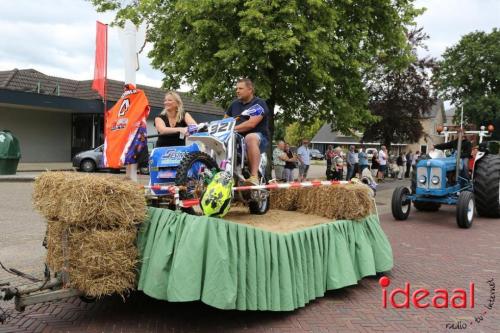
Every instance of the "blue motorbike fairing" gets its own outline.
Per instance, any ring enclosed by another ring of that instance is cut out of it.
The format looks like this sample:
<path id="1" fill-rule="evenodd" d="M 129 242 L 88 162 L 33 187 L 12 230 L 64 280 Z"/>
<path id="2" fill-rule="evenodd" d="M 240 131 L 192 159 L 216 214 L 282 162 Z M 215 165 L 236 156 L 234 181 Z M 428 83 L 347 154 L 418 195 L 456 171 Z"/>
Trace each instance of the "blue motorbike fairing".
<path id="1" fill-rule="evenodd" d="M 175 183 L 178 167 L 185 155 L 201 151 L 196 143 L 186 146 L 162 147 L 153 149 L 150 158 L 150 185 L 171 185 Z M 156 190 L 152 191 L 157 195 L 165 195 L 169 192 Z"/>
<path id="2" fill-rule="evenodd" d="M 191 140 L 196 140 L 195 137 L 206 137 L 211 136 L 215 137 L 224 143 L 228 141 L 233 130 L 236 122 L 234 118 L 229 117 L 221 120 L 213 121 L 209 123 L 207 132 L 201 132 L 191 135 Z"/>

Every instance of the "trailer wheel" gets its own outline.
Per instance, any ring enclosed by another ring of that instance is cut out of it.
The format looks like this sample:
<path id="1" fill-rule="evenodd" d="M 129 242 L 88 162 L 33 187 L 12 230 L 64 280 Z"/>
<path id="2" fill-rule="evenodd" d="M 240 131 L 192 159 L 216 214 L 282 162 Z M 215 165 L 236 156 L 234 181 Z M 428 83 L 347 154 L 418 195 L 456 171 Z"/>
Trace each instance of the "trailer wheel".
<path id="1" fill-rule="evenodd" d="M 405 187 L 397 187 L 394 191 L 392 197 L 391 204 L 391 208 L 393 217 L 397 220 L 405 220 L 408 218 L 411 208 L 411 200 L 407 199 L 410 194 L 410 190 Z"/>
<path id="2" fill-rule="evenodd" d="M 500 217 L 500 156 L 496 155 L 489 155 L 489 154 L 476 161 L 474 168 L 473 186 L 477 212 L 480 216 L 496 218 Z"/>
<path id="3" fill-rule="evenodd" d="M 457 225 L 461 228 L 470 228 L 472 224 L 474 215 L 474 194 L 469 191 L 462 191 L 459 196 L 457 205 L 456 212 Z"/>

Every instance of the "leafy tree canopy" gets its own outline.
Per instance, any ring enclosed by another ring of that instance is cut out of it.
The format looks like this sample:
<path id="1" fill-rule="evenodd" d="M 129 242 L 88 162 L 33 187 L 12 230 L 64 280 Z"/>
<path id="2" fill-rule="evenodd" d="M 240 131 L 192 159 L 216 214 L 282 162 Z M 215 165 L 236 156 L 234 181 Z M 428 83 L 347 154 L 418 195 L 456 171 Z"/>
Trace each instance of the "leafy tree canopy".
<path id="1" fill-rule="evenodd" d="M 464 107 L 464 120 L 478 125 L 490 123 L 495 119 L 500 119 L 500 31 L 496 27 L 491 33 L 487 33 L 478 31 L 470 33 L 462 37 L 458 44 L 446 49 L 443 55 L 443 59 L 435 76 L 441 96 L 450 100 L 455 105 Z"/>
<path id="2" fill-rule="evenodd" d="M 392 143 L 399 142 L 417 142 L 423 134 L 423 128 L 419 120 L 428 113 L 436 102 L 436 97 L 432 86 L 431 77 L 432 71 L 435 67 L 435 59 L 427 58 L 417 59 L 417 47 L 424 47 L 424 41 L 428 38 L 421 28 L 408 33 L 408 42 L 415 59 L 403 70 L 388 66 L 383 59 L 379 59 L 373 70 L 367 74 L 367 88 L 369 95 L 369 106 L 373 115 L 377 116 L 379 120 L 367 128 L 364 134 L 364 141 L 380 141 L 388 146 Z"/>
<path id="3" fill-rule="evenodd" d="M 396 66 L 407 63 L 411 53 L 406 47 L 405 29 L 421 11 L 413 6 L 414 0 L 262 0 L 149 0 L 133 1 L 124 7 L 121 0 L 90 0 L 99 11 L 117 10 L 116 23 L 122 23 L 127 18 L 137 23 L 142 21 L 148 23 L 148 41 L 154 45 L 149 55 L 153 65 L 165 74 L 164 87 L 175 90 L 183 83 L 193 86 L 193 93 L 203 100 L 217 100 L 224 108 L 233 97 L 235 79 L 242 76 L 250 77 L 256 84 L 257 95 L 266 99 L 272 110 L 276 104 L 281 107 L 288 122 L 298 120 L 308 123 L 317 118 L 332 124 L 339 130 L 361 127 L 373 118 L 367 108 L 367 98 L 362 79 L 362 73 L 371 66 L 374 55 L 383 56 L 386 62 Z"/>

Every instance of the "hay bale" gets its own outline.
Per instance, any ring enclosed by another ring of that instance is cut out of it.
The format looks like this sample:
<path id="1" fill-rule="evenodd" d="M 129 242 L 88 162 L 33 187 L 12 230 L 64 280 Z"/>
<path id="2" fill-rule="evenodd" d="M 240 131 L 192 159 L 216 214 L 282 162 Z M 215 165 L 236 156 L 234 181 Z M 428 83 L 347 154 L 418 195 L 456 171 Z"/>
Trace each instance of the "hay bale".
<path id="1" fill-rule="evenodd" d="M 307 214 L 312 214 L 333 219 L 341 219 L 356 220 L 367 216 L 375 211 L 374 201 L 372 197 L 371 190 L 366 185 L 360 184 L 347 184 L 343 185 L 325 186 L 305 188 L 294 188 L 272 191 L 271 196 L 270 204 L 271 209 L 294 210 Z"/>
<path id="2" fill-rule="evenodd" d="M 271 191 L 270 200 L 270 209 L 276 209 L 289 211 L 296 210 L 297 206 L 297 202 L 300 190 L 296 188 L 291 188 L 287 189 L 280 189 Z"/>
<path id="3" fill-rule="evenodd" d="M 60 193 L 60 188 L 65 181 L 69 172 L 52 172 L 48 171 L 43 173 L 34 180 L 33 202 L 36 209 L 42 213 L 48 220 L 57 219 L 61 210 L 60 200 L 60 196 L 54 196 L 53 193 Z"/>
<path id="4" fill-rule="evenodd" d="M 109 230 L 96 228 L 90 229 L 77 226 L 60 221 L 53 220 L 48 222 L 47 243 L 48 247 L 47 256 L 47 262 L 50 268 L 55 271 L 62 271 L 64 267 L 63 242 L 64 232 L 67 228 L 67 245 L 66 250 L 69 278 L 71 287 L 82 291 L 89 296 L 99 297 L 116 293 L 122 295 L 135 288 L 136 280 L 136 269 L 138 261 L 138 253 L 135 244 L 137 228 L 133 227 L 119 228 Z"/>
<path id="5" fill-rule="evenodd" d="M 145 220 L 147 212 L 146 202 L 143 189 L 136 183 L 124 180 L 117 177 L 87 174 L 72 172 L 46 172 L 36 179 L 33 198 L 35 206 L 48 220 L 55 219 L 71 224 L 92 227 L 104 227 L 131 226 L 141 223 Z"/>

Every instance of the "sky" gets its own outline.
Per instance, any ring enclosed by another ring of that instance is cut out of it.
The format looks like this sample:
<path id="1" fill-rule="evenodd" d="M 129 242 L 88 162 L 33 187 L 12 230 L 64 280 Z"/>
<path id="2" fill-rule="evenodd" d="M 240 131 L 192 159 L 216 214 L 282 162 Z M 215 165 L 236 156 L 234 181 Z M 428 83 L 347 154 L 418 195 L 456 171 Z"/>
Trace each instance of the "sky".
<path id="1" fill-rule="evenodd" d="M 95 20 L 110 24 L 113 18 L 111 13 L 97 13 L 89 2 L 82 0 L 46 0 L 42 1 L 26 0 L 2 0 L 0 15 L 0 31 L 2 31 L 2 44 L 0 48 L 0 70 L 24 69 L 32 68 L 48 75 L 80 80 L 93 79 L 95 45 Z M 440 58 L 445 49 L 457 43 L 462 35 L 477 30 L 490 32 L 493 27 L 500 27 L 500 0 L 416 0 L 417 7 L 426 7 L 427 11 L 417 19 L 417 23 L 431 36 L 427 43 L 429 51 L 420 50 L 420 54 Z M 123 60 L 120 55 L 121 47 L 116 28 L 110 28 L 108 39 L 109 46 L 108 55 L 108 79 L 124 80 Z M 163 76 L 161 72 L 152 68 L 146 52 L 152 48 L 147 44 L 139 59 L 141 69 L 137 73 L 137 83 L 159 87 Z"/>

